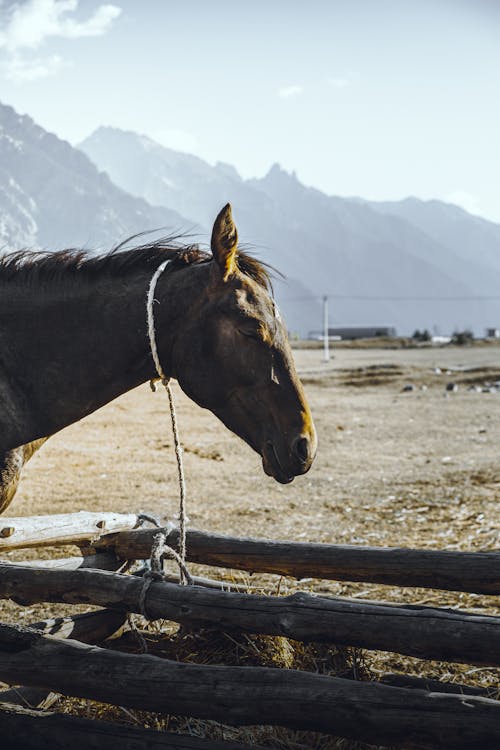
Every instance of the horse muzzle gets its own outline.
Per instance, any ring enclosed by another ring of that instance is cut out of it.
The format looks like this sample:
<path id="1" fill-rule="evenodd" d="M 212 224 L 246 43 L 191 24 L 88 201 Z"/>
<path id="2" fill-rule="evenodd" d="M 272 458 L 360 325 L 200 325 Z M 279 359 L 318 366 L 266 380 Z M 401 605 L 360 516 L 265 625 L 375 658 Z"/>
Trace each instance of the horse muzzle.
<path id="1" fill-rule="evenodd" d="M 311 437 L 300 435 L 293 440 L 290 446 L 286 451 L 278 445 L 277 441 L 270 440 L 266 440 L 261 452 L 262 458 L 263 468 L 266 474 L 282 484 L 287 484 L 293 481 L 295 477 L 306 473 L 310 468 L 314 459 L 316 451 L 316 437 L 314 433 Z"/>

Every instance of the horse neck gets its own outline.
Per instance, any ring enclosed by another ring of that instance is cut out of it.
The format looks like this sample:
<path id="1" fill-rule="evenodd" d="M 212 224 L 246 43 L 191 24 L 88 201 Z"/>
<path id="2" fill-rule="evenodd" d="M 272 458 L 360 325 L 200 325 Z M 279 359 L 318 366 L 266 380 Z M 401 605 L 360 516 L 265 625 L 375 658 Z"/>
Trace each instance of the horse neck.
<path id="1" fill-rule="evenodd" d="M 10 423 L 15 412 L 16 432 L 10 436 L 10 442 L 17 445 L 51 434 L 80 419 L 116 397 L 156 376 L 147 333 L 146 295 L 152 271 L 148 270 L 121 278 L 69 279 L 67 285 L 47 284 L 46 288 L 25 295 L 13 292 L 5 314 L 1 313 L 4 351 L 13 353 L 3 364 L 6 373 L 0 378 L 14 385 L 9 388 L 7 411 Z M 170 374 L 169 350 L 174 325 L 185 304 L 185 296 L 175 282 L 187 272 L 174 273 L 159 278 L 156 297 L 161 300 L 161 327 L 157 324 L 160 357 L 166 376 Z M 0 412 L 0 425 L 4 421 Z"/>

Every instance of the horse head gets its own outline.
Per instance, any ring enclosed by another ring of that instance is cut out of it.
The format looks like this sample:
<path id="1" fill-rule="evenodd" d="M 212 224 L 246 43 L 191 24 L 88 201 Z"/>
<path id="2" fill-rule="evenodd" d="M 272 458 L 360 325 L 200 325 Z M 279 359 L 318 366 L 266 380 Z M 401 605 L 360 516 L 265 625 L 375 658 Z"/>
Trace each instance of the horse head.
<path id="1" fill-rule="evenodd" d="M 232 217 L 231 208 L 228 204 L 215 219 L 211 241 L 212 259 L 208 264 L 207 279 L 202 293 L 185 314 L 172 350 L 174 373 L 185 393 L 199 405 L 212 411 L 227 427 L 250 445 L 262 458 L 264 471 L 281 483 L 291 482 L 294 477 L 308 471 L 315 456 L 317 441 L 311 413 L 295 368 L 286 330 L 270 291 L 269 279 L 264 267 L 254 259 L 239 251 L 237 231 Z"/>

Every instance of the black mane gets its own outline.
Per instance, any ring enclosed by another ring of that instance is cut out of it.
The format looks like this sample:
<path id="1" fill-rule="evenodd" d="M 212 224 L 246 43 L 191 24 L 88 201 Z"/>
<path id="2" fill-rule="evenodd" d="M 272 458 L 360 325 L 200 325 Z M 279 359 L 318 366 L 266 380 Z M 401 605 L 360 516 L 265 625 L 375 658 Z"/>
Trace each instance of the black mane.
<path id="1" fill-rule="evenodd" d="M 208 262 L 212 260 L 212 255 L 200 249 L 197 244 L 180 244 L 180 235 L 162 238 L 152 243 L 139 245 L 129 248 L 125 247 L 140 235 L 135 235 L 106 253 L 97 254 L 87 250 L 72 248 L 59 251 L 42 251 L 20 250 L 0 256 L 0 282 L 12 282 L 16 281 L 32 284 L 44 282 L 62 281 L 69 276 L 79 279 L 92 278 L 106 274 L 123 277 L 140 270 L 150 270 L 152 274 L 159 264 L 168 259 L 172 259 L 171 270 L 188 265 Z M 266 289 L 271 287 L 270 275 L 266 266 L 247 253 L 240 251 L 237 257 L 238 266 L 241 271 Z"/>

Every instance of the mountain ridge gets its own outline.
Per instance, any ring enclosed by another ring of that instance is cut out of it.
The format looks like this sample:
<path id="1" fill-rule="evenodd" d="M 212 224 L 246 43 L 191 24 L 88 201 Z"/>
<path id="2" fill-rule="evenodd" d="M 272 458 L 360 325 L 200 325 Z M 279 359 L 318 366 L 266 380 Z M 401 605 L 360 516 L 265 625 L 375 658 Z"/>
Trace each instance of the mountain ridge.
<path id="1" fill-rule="evenodd" d="M 175 230 L 195 228 L 205 239 L 221 205 L 232 202 L 242 243 L 247 243 L 256 255 L 286 275 L 275 280 L 276 295 L 289 329 L 302 335 L 321 327 L 321 296 L 330 295 L 330 325 L 378 323 L 397 326 L 399 333 L 410 333 L 416 328 L 428 328 L 444 334 L 456 328 L 473 328 L 477 333 L 499 324 L 499 304 L 482 297 L 497 296 L 500 288 L 500 227 L 450 204 L 411 198 L 397 202 L 376 202 L 332 196 L 302 184 L 296 175 L 274 164 L 263 178 L 244 180 L 233 165 L 219 161 L 214 167 L 198 157 L 162 147 L 147 136 L 108 127 L 99 128 L 76 149 L 10 107 L 0 104 L 0 244 L 5 249 L 83 247 L 102 249 L 116 246 L 120 240 L 139 232 L 167 226 Z"/>
<path id="2" fill-rule="evenodd" d="M 110 178 L 99 170 L 84 153 L 40 127 L 27 115 L 20 115 L 11 107 L 0 103 L 0 218 L 0 244 L 7 249 L 17 249 L 26 247 L 55 249 L 67 247 L 88 247 L 95 249 L 115 246 L 117 242 L 144 229 L 168 225 L 180 227 L 187 224 L 186 219 L 168 208 L 151 206 L 139 197 L 133 197 L 111 182 Z"/>
<path id="3" fill-rule="evenodd" d="M 357 324 L 376 317 L 377 322 L 396 323 L 400 331 L 409 333 L 416 328 L 428 327 L 447 332 L 456 327 L 471 327 L 480 332 L 498 314 L 488 301 L 472 301 L 471 297 L 492 294 L 500 288 L 500 268 L 494 261 L 500 258 L 500 227 L 483 230 L 484 258 L 480 263 L 473 255 L 471 245 L 457 248 L 452 242 L 457 239 L 446 227 L 447 203 L 437 228 L 428 220 L 407 213 L 396 204 L 378 204 L 358 198 L 339 198 L 302 184 L 294 173 L 288 173 L 275 162 L 264 177 L 244 180 L 231 165 L 210 165 L 199 158 L 165 148 L 147 137 L 148 152 L 142 148 L 144 137 L 128 131 L 100 127 L 79 146 L 123 188 L 155 202 L 167 204 L 195 221 L 206 224 L 222 203 L 231 200 L 242 236 L 260 247 L 263 259 L 279 268 L 293 282 L 300 280 L 310 298 L 311 310 L 306 314 L 306 302 L 278 283 L 278 297 L 292 328 L 305 334 L 307 328 L 320 328 L 319 298 L 326 293 L 333 297 L 331 322 L 341 324 L 348 320 Z M 398 296 L 432 298 L 423 305 L 391 299 Z M 468 303 L 452 307 L 448 297 L 464 298 Z M 359 298 L 367 296 L 385 298 L 364 303 Z M 302 310 L 293 310 L 294 305 L 302 304 Z M 460 216 L 470 216 L 457 207 Z M 490 245 L 485 239 L 489 231 Z"/>

